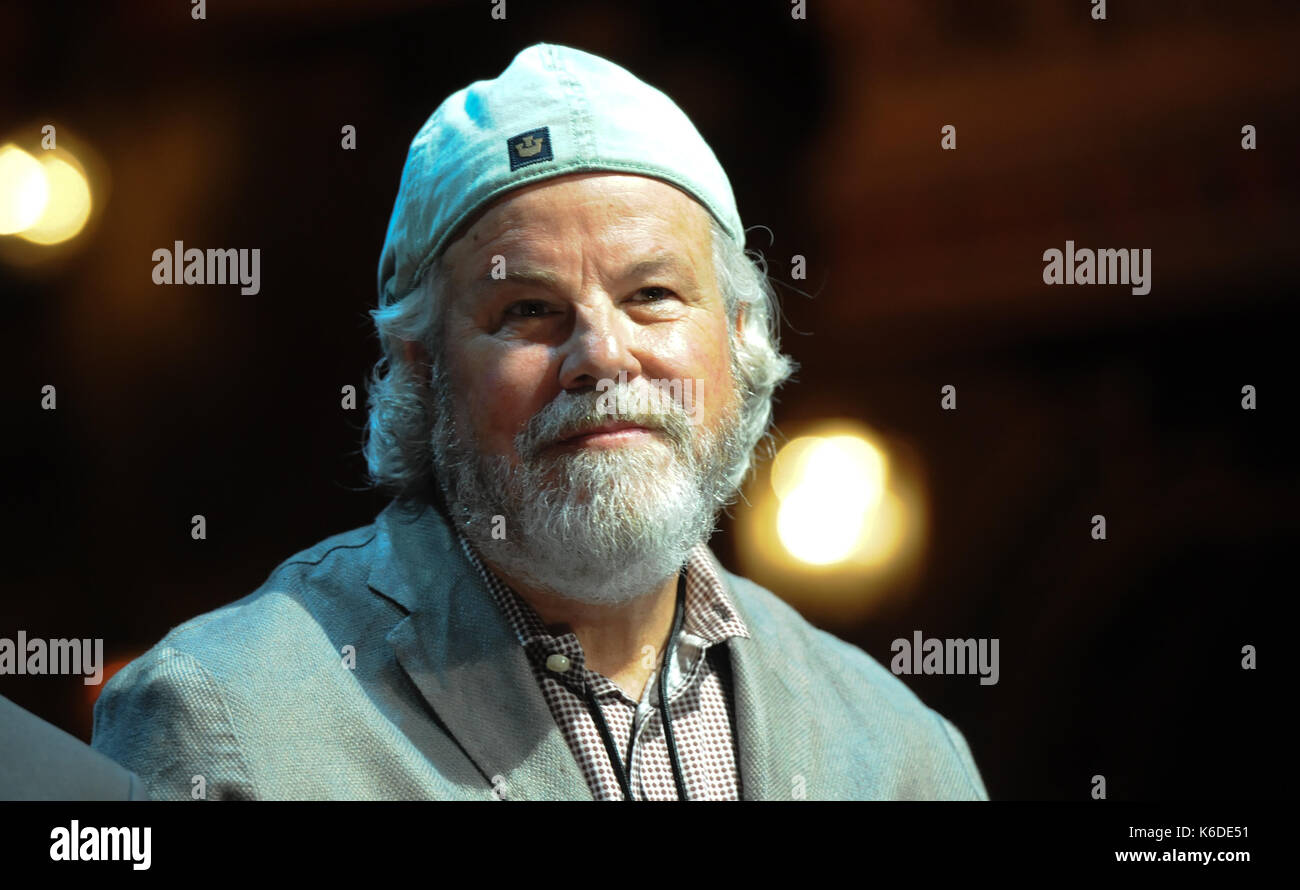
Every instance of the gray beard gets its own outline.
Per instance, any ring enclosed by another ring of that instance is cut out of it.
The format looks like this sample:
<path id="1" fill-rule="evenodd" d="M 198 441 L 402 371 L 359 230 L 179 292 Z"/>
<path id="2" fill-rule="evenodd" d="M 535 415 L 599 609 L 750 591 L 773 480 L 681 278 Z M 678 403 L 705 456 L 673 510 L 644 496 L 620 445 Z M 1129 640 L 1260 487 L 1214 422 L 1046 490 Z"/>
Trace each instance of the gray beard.
<path id="1" fill-rule="evenodd" d="M 431 374 L 435 416 L 431 439 L 435 473 L 455 525 L 484 558 L 507 574 L 551 594 L 589 604 L 619 605 L 657 589 L 682 567 L 692 549 L 711 536 L 718 512 L 736 494 L 731 479 L 746 456 L 737 421 L 741 403 L 736 367 L 732 368 L 734 398 L 716 434 L 694 423 L 682 407 L 663 400 L 659 412 L 610 414 L 598 408 L 599 392 L 562 393 L 530 420 L 514 442 L 521 464 L 512 468 L 506 456 L 481 454 L 468 427 L 458 432 L 447 374 L 438 361 Z M 546 447 L 577 428 L 616 419 L 637 423 L 661 431 L 652 441 L 637 446 L 557 452 Z M 608 395 L 616 398 L 618 385 Z"/>

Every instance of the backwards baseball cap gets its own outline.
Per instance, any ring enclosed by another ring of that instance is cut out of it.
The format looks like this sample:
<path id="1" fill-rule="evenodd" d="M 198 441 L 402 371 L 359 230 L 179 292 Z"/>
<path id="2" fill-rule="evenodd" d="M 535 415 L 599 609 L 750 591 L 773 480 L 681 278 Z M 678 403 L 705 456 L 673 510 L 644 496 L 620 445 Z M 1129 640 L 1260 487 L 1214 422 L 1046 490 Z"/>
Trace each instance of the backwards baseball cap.
<path id="1" fill-rule="evenodd" d="M 683 111 L 667 96 L 606 59 L 569 47 L 540 43 L 522 50 L 497 79 L 478 81 L 452 94 L 436 109 L 411 142 L 380 260 L 378 278 L 380 306 L 398 301 L 411 292 L 460 226 L 497 197 L 524 185 L 565 174 L 584 171 L 620 172 L 654 177 L 678 187 L 702 204 L 741 248 L 745 238 L 731 186 L 717 158 Z"/>

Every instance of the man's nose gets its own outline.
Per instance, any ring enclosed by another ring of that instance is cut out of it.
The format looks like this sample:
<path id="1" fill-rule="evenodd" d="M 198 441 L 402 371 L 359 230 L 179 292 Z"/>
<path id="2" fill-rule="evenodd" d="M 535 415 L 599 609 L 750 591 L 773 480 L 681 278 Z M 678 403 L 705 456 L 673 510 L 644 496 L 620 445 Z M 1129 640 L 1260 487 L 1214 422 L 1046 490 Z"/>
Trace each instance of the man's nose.
<path id="1" fill-rule="evenodd" d="M 602 379 L 617 380 L 621 371 L 630 379 L 640 374 L 640 364 L 631 351 L 634 332 L 630 321 L 610 303 L 594 307 L 584 308 L 577 313 L 571 335 L 562 347 L 564 353 L 560 373 L 560 384 L 566 390 L 593 387 Z"/>

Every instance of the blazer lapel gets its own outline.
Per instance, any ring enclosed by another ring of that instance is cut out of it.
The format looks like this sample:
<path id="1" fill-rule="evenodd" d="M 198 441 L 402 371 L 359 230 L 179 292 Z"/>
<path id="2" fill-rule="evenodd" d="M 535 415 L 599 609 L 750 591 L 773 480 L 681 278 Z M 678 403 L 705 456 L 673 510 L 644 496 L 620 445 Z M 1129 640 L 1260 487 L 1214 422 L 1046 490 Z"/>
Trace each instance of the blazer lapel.
<path id="1" fill-rule="evenodd" d="M 476 765 L 484 778 L 483 799 L 499 786 L 505 799 L 542 800 L 593 799 L 589 788 L 536 683 L 525 654 L 441 515 L 429 506 L 413 517 L 391 504 L 378 516 L 377 554 L 369 573 L 368 586 L 401 605 L 409 613 L 386 635 L 400 665 L 432 709 L 436 717 Z M 809 680 L 796 653 L 785 653 L 760 617 L 738 596 L 725 571 L 716 566 L 752 636 L 732 638 L 726 643 L 731 665 L 742 798 L 746 800 L 782 800 L 820 796 L 811 720 L 805 707 Z"/>
<path id="2" fill-rule="evenodd" d="M 728 574 L 714 557 L 715 567 L 731 595 L 731 600 L 750 632 L 750 637 L 732 637 L 726 643 L 731 665 L 742 800 L 768 800 L 815 799 L 825 794 L 816 768 L 813 722 L 806 706 L 810 681 L 798 652 L 787 652 L 779 643 L 783 635 L 775 634 L 738 594 Z"/>
<path id="3" fill-rule="evenodd" d="M 372 565 L 368 584 L 410 612 L 386 635 L 400 665 L 428 703 L 437 718 L 477 766 L 484 778 L 483 798 L 489 798 L 496 787 L 505 799 L 544 800 L 592 799 L 592 794 L 542 695 L 523 650 L 437 509 L 427 506 L 414 518 L 391 503 L 377 518 L 379 552 Z"/>

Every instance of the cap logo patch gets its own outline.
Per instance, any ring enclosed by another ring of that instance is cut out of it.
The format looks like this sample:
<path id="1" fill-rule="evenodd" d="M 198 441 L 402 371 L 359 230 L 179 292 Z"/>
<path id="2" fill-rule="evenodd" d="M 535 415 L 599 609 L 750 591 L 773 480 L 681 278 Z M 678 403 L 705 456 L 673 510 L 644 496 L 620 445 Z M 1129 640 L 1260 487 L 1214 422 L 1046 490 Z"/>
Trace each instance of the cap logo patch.
<path id="1" fill-rule="evenodd" d="M 511 171 L 527 165 L 552 160 L 553 156 L 548 127 L 543 127 L 538 129 L 527 131 L 507 140 L 507 144 Z"/>

